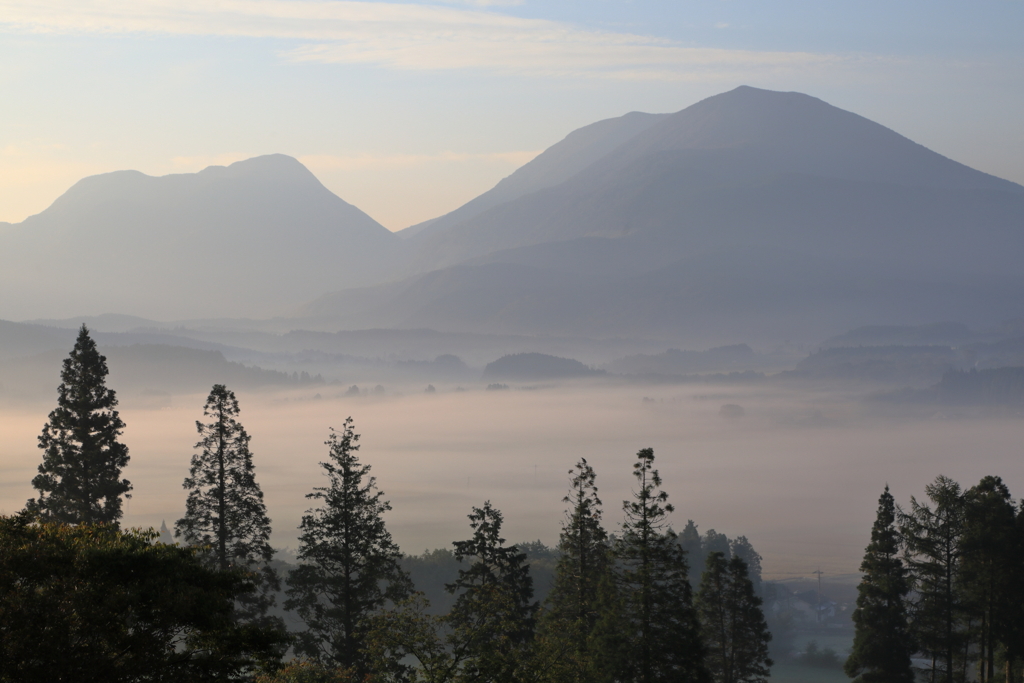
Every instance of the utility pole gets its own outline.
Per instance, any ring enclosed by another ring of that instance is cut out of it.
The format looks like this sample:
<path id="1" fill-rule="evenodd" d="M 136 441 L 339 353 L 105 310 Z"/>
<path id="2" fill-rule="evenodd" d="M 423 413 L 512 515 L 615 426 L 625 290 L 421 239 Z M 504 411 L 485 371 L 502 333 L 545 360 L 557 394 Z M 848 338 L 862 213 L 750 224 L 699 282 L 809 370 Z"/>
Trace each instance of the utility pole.
<path id="1" fill-rule="evenodd" d="M 812 573 L 817 575 L 818 586 L 817 589 L 817 602 L 816 617 L 816 621 L 820 626 L 821 618 L 821 613 L 820 609 L 821 605 L 821 577 L 823 573 L 820 569 L 820 565 L 818 570 Z"/>

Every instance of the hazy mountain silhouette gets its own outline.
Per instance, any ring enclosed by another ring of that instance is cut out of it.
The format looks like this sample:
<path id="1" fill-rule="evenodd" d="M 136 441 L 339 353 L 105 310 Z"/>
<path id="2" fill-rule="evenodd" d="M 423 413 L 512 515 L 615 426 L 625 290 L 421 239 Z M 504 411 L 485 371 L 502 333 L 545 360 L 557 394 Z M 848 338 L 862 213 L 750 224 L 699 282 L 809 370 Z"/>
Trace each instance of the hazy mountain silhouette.
<path id="1" fill-rule="evenodd" d="M 9 318 L 50 317 L 115 312 L 162 318 L 213 316 L 270 316 L 326 291 L 363 282 L 393 260 L 401 241 L 366 214 L 329 192 L 299 161 L 281 154 L 240 161 L 227 167 L 212 166 L 198 173 L 151 177 L 135 171 L 123 171 L 88 177 L 78 182 L 44 211 L 16 225 L 0 226 L 0 316 Z"/>
<path id="2" fill-rule="evenodd" d="M 548 186 L 455 222 L 458 210 L 423 231 L 416 267 L 426 270 L 507 249 L 588 237 L 647 241 L 645 256 L 660 256 L 666 264 L 684 254 L 754 244 L 780 244 L 819 253 L 877 258 L 884 253 L 903 263 L 921 256 L 929 265 L 935 258 L 994 257 L 977 238 L 1001 239 L 1020 230 L 1024 187 L 972 169 L 933 152 L 880 125 L 806 95 L 743 87 L 705 100 L 650 125 L 558 185 Z M 987 273 L 996 264 L 1002 272 L 1013 272 L 1020 249 L 1011 257 L 983 266 Z M 543 155 L 520 171 L 543 160 Z"/>
<path id="3" fill-rule="evenodd" d="M 448 326 L 458 330 L 548 333 L 687 335 L 688 342 L 713 345 L 725 338 L 753 339 L 751 332 L 782 340 L 796 333 L 822 337 L 862 324 L 914 324 L 950 318 L 981 325 L 1020 315 L 1024 293 L 1024 187 L 972 169 L 933 152 L 880 125 L 806 95 L 741 87 L 652 122 L 564 181 L 483 210 L 449 214 L 408 240 L 419 248 L 409 272 L 425 271 L 394 284 L 325 296 L 301 311 L 308 315 L 345 315 L 351 324 Z M 523 175 L 545 161 L 543 154 L 518 172 Z"/>
<path id="4" fill-rule="evenodd" d="M 637 135 L 664 119 L 669 115 L 632 112 L 620 117 L 599 121 L 576 130 L 498 183 L 495 187 L 448 214 L 410 227 L 398 232 L 401 236 L 414 239 L 417 244 L 462 222 L 475 217 L 489 209 L 540 190 L 561 184 Z"/>
<path id="5" fill-rule="evenodd" d="M 58 318 L 113 312 L 163 320 L 262 317 L 292 313 L 313 329 L 428 328 L 450 332 L 513 335 L 527 334 L 660 339 L 700 348 L 741 340 L 822 339 L 859 325 L 914 325 L 946 319 L 981 327 L 1024 315 L 1024 188 L 945 158 L 878 124 L 806 95 L 740 87 L 666 116 L 634 113 L 582 127 L 462 208 L 396 236 L 327 190 L 298 161 L 278 154 L 188 174 L 152 178 L 130 170 L 83 179 L 44 212 L 17 225 L 0 225 L 0 318 Z"/>

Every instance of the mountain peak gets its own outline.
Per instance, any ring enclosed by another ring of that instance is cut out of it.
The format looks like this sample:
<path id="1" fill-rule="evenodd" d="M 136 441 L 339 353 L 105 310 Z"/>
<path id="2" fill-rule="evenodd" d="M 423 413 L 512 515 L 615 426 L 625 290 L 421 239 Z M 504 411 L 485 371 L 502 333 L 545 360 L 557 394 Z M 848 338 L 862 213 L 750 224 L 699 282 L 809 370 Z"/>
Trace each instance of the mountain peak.
<path id="1" fill-rule="evenodd" d="M 747 164 L 758 167 L 758 172 L 793 173 L 848 180 L 948 189 L 1024 191 L 1021 186 L 970 168 L 930 150 L 880 124 L 804 93 L 773 91 L 744 85 L 730 91 L 707 98 L 671 115 L 634 138 L 616 152 L 619 163 L 629 163 L 646 156 L 667 152 L 702 150 L 743 150 L 747 155 Z"/>
<path id="2" fill-rule="evenodd" d="M 236 179 L 237 178 L 286 180 L 295 181 L 307 181 L 311 180 L 319 184 L 315 176 L 300 162 L 296 158 L 284 154 L 276 153 L 251 158 L 235 162 L 227 166 L 208 166 L 197 174 L 211 177 Z"/>

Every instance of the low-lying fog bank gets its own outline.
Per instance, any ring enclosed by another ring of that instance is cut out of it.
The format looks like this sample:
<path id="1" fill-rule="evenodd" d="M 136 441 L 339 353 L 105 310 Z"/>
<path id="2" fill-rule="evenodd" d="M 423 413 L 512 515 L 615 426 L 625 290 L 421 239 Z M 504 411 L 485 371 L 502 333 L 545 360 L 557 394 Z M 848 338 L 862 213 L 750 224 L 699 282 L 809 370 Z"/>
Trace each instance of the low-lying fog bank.
<path id="1" fill-rule="evenodd" d="M 242 422 L 250 433 L 257 472 L 273 522 L 275 547 L 296 547 L 295 528 L 308 505 L 303 495 L 322 483 L 319 467 L 329 426 L 339 427 L 350 414 L 361 437 L 361 454 L 394 507 L 387 520 L 397 541 L 409 554 L 445 546 L 468 535 L 467 512 L 489 498 L 505 514 L 507 539 L 556 543 L 569 469 L 582 456 L 595 466 L 608 528 L 617 528 L 622 500 L 630 495 L 632 461 L 638 448 L 653 447 L 679 530 L 692 518 L 702 533 L 711 527 L 730 536 L 746 535 L 764 558 L 765 579 L 808 574 L 819 567 L 830 575 L 855 574 L 874 519 L 877 498 L 886 482 L 902 505 L 941 472 L 969 487 L 988 474 L 1001 475 L 1017 497 L 1024 486 L 1018 455 L 1024 424 L 1016 417 L 956 416 L 926 410 L 913 417 L 897 417 L 861 401 L 859 394 L 784 385 L 618 385 L 606 381 L 493 392 L 441 386 L 434 393 L 393 391 L 346 396 L 343 387 L 306 387 L 254 393 L 238 390 Z M 125 395 L 120 406 L 132 459 L 124 474 L 136 487 L 123 519 L 126 526 L 170 526 L 183 512 L 185 496 L 181 487 L 196 438 L 195 425 L 206 394 L 165 397 L 155 403 Z M 30 483 L 41 457 L 35 441 L 52 405 L 33 404 L 0 408 L 0 512 L 13 513 L 34 493 Z"/>

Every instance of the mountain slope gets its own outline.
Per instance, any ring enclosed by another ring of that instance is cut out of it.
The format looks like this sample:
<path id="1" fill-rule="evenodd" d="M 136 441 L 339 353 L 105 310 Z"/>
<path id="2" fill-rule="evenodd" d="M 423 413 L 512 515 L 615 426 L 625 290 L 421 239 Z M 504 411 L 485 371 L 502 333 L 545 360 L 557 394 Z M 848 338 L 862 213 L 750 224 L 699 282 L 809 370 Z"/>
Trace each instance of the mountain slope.
<path id="1" fill-rule="evenodd" d="M 43 212 L 0 231 L 0 318 L 57 317 L 114 311 L 157 318 L 209 316 L 268 316 L 327 290 L 360 283 L 376 274 L 401 249 L 401 241 L 363 212 L 332 194 L 297 160 L 280 154 L 245 160 L 226 167 L 210 167 L 198 173 L 152 177 L 130 170 L 83 178 Z"/>
<path id="2" fill-rule="evenodd" d="M 303 309 L 302 314 L 344 319 L 346 324 L 398 326 L 429 325 L 482 332 L 601 335 L 662 335 L 704 345 L 754 339 L 821 338 L 857 325 L 958 319 L 982 326 L 1020 315 L 1024 291 L 1024 188 L 942 157 L 882 126 L 811 97 L 743 87 L 703 101 L 650 125 L 561 183 L 507 201 L 460 222 L 426 231 L 415 242 L 420 249 L 405 281 L 381 287 L 348 291 L 322 297 Z"/>
<path id="3" fill-rule="evenodd" d="M 623 144 L 662 120 L 669 115 L 632 112 L 620 117 L 599 121 L 576 130 L 498 183 L 495 187 L 448 214 L 400 231 L 401 236 L 413 239 L 417 244 L 458 224 L 471 219 L 492 208 L 540 190 L 561 184 Z"/>
<path id="4" fill-rule="evenodd" d="M 826 235 L 833 220 L 852 226 L 841 237 L 846 244 L 857 243 L 860 253 L 884 251 L 884 242 L 858 238 L 856 232 L 865 227 L 902 242 L 925 243 L 936 239 L 949 254 L 976 243 L 978 229 L 989 240 L 1007 242 L 1019 232 L 1024 188 L 942 157 L 878 124 L 800 93 L 780 93 L 743 87 L 697 103 L 650 126 L 564 182 L 509 201 L 445 229 L 424 234 L 413 270 L 429 270 L 507 249 L 585 237 L 668 239 L 679 249 L 715 250 L 755 237 L 801 245 L 806 234 Z M 819 187 L 839 203 L 833 212 L 815 191 Z M 763 229 L 781 222 L 788 226 L 781 231 Z M 663 253 L 662 244 L 651 252 Z"/>

